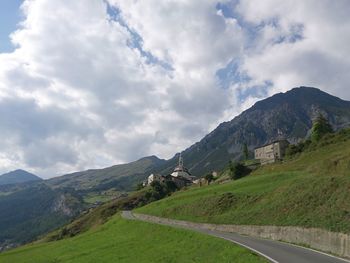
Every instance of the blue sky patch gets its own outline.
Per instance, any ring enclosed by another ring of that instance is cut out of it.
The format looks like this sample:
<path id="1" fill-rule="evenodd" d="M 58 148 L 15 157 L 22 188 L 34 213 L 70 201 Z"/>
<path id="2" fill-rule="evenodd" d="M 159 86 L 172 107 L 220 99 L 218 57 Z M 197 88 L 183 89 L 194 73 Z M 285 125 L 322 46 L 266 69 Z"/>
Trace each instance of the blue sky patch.
<path id="1" fill-rule="evenodd" d="M 243 72 L 240 71 L 240 63 L 241 63 L 240 59 L 236 58 L 231 61 L 226 67 L 221 69 L 216 72 L 216 75 L 219 81 L 220 87 L 224 89 L 226 89 L 230 87 L 233 83 L 247 83 L 251 79 L 248 75 Z"/>
<path id="2" fill-rule="evenodd" d="M 121 11 L 116 7 L 112 6 L 106 1 L 105 2 L 107 6 L 107 12 L 111 21 L 114 21 L 118 23 L 126 29 L 130 33 L 131 39 L 126 43 L 129 47 L 134 49 L 134 48 L 138 49 L 141 55 L 146 58 L 146 63 L 149 64 L 157 64 L 161 66 L 165 69 L 171 71 L 173 70 L 172 66 L 168 63 L 159 59 L 150 52 L 144 50 L 142 46 L 143 46 L 143 40 L 141 36 L 134 30 L 128 26 L 128 25 L 123 19 L 121 15 Z"/>
<path id="3" fill-rule="evenodd" d="M 21 19 L 21 14 L 20 7 L 24 0 L 1 0 L 0 3 L 0 53 L 7 53 L 12 52 L 15 48 L 11 42 L 9 35 L 19 27 L 17 26 Z"/>
<path id="4" fill-rule="evenodd" d="M 268 90 L 272 87 L 273 83 L 270 81 L 265 81 L 265 83 L 261 85 L 255 85 L 250 87 L 238 89 L 238 99 L 242 102 L 243 102 L 249 97 L 251 97 L 264 98 L 268 96 Z"/>

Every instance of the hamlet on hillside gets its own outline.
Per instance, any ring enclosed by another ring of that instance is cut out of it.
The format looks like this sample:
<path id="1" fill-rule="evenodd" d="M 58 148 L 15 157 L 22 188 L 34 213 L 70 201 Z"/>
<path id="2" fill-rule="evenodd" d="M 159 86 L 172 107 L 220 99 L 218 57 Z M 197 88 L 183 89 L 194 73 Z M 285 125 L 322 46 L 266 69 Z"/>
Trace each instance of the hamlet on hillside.
<path id="1" fill-rule="evenodd" d="M 168 175 L 152 174 L 143 182 L 143 186 L 145 186 L 149 185 L 153 182 L 155 181 L 162 182 L 169 181 L 173 181 L 179 189 L 180 188 L 193 184 L 196 178 L 190 174 L 189 170 L 184 166 L 183 158 L 180 152 L 178 163 L 178 164 L 172 173 Z"/>

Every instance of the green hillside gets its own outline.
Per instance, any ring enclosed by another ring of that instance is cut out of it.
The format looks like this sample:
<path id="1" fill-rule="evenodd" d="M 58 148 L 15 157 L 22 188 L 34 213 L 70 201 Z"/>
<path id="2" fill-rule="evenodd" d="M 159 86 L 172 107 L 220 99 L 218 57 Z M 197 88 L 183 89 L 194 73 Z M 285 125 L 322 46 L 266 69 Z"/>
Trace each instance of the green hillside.
<path id="1" fill-rule="evenodd" d="M 251 151 L 256 147 L 267 143 L 278 138 L 281 133 L 287 138 L 294 142 L 305 138 L 312 126 L 313 120 L 321 112 L 331 124 L 336 131 L 350 125 L 350 101 L 346 101 L 326 93 L 318 89 L 309 87 L 298 87 L 283 93 L 279 93 L 260 101 L 228 122 L 224 122 L 198 142 L 182 152 L 186 167 L 187 167 L 193 176 L 203 176 L 209 172 L 222 170 L 227 164 L 230 159 L 239 159 L 242 153 L 242 147 L 245 142 Z M 177 155 L 165 163 L 161 172 L 163 174 L 171 173 L 178 160 Z"/>
<path id="2" fill-rule="evenodd" d="M 147 223 L 136 221 L 124 220 L 118 214 L 105 224 L 95 229 L 75 237 L 54 242 L 43 243 L 27 246 L 4 253 L 0 255 L 0 263 L 16 262 L 19 263 L 82 262 L 86 263 L 91 262 L 159 262 L 161 263 L 168 262 L 240 262 L 245 263 L 268 262 L 243 248 L 237 246 L 227 241 L 195 232 Z"/>
<path id="3" fill-rule="evenodd" d="M 47 184 L 55 188 L 70 187 L 81 192 L 96 192 L 105 191 L 113 188 L 118 191 L 129 191 L 134 190 L 136 184 L 143 180 L 159 166 L 163 164 L 165 161 L 154 156 L 149 156 L 130 163 L 122 164 L 109 167 L 102 169 L 92 169 L 85 171 L 69 174 L 47 180 Z"/>
<path id="4" fill-rule="evenodd" d="M 236 224 L 277 225 L 289 225 L 321 228 L 336 231 L 350 232 L 350 130 L 348 129 L 336 134 L 328 135 L 317 144 L 311 146 L 301 154 L 281 164 L 268 165 L 257 170 L 247 177 L 239 180 L 220 185 L 216 184 L 205 187 L 195 187 L 187 191 L 178 192 L 170 197 L 150 204 L 136 210 L 137 212 L 172 218 L 201 222 Z"/>
<path id="5" fill-rule="evenodd" d="M 10 247 L 17 246 L 36 239 L 41 235 L 43 235 L 69 222 L 80 214 L 85 209 L 92 206 L 96 203 L 105 202 L 122 198 L 128 194 L 124 192 L 134 190 L 136 185 L 143 180 L 160 165 L 165 162 L 155 156 L 149 156 L 134 162 L 114 166 L 102 169 L 94 169 L 66 175 L 46 180 L 26 182 L 19 184 L 0 184 L 0 251 Z M 31 177 L 26 172 L 19 170 L 0 177 L 8 178 L 8 177 L 20 179 Z"/>
<path id="6" fill-rule="evenodd" d="M 39 236 L 46 233 L 69 222 L 74 217 L 83 209 L 80 198 L 73 192 L 57 190 L 52 189 L 43 183 L 39 183 L 28 188 L 20 190 L 16 193 L 0 196 L 0 252 L 6 245 L 13 246 L 34 240 Z"/>

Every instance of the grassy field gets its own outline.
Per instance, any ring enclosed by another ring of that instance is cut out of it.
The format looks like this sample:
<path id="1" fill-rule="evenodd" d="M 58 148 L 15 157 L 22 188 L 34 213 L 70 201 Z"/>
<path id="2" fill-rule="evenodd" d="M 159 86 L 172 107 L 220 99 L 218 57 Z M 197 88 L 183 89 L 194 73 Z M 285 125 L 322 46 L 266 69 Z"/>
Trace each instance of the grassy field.
<path id="1" fill-rule="evenodd" d="M 110 189 L 106 191 L 96 192 L 91 192 L 87 194 L 83 197 L 84 201 L 85 202 L 89 204 L 94 204 L 92 203 L 100 202 L 104 203 L 109 201 L 120 197 L 123 196 L 123 192 L 120 192 L 113 189 Z"/>
<path id="2" fill-rule="evenodd" d="M 245 249 L 237 246 L 230 242 L 224 240 L 198 233 L 154 224 L 137 221 L 131 221 L 123 219 L 117 214 L 110 221 L 94 230 L 89 231 L 75 237 L 53 242 L 43 243 L 25 246 L 0 255 L 0 263 L 6 263 L 12 262 L 21 263 L 39 263 L 78 262 L 86 263 L 91 262 L 131 262 L 129 263 L 155 262 L 246 262 L 244 263 L 268 262 Z"/>
<path id="3" fill-rule="evenodd" d="M 251 175 L 245 178 L 220 185 L 212 185 L 179 192 L 168 198 L 150 204 L 136 210 L 136 212 L 150 214 L 165 217 L 201 222 L 232 224 L 277 225 L 287 225 L 311 227 L 316 227 L 336 231 L 350 233 L 350 129 L 339 134 L 331 135 L 298 156 L 281 164 L 268 165 L 257 170 Z"/>

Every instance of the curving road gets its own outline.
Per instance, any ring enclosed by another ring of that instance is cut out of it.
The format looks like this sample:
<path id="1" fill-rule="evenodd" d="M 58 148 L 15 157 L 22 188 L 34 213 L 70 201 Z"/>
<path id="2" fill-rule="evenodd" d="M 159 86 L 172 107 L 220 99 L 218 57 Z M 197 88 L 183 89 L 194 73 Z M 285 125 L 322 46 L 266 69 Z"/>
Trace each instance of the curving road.
<path id="1" fill-rule="evenodd" d="M 350 263 L 350 261 L 329 255 L 324 253 L 294 245 L 282 242 L 244 236 L 234 233 L 215 231 L 192 227 L 180 226 L 184 228 L 193 230 L 210 235 L 225 239 L 247 248 L 266 258 L 271 262 L 278 263 L 346 263 L 344 262 Z M 122 216 L 127 219 L 136 220 L 142 220 L 135 217 L 131 211 L 123 211 Z M 178 227 L 181 227 L 170 222 L 168 223 L 161 223 L 161 224 Z M 142 221 L 148 221 L 147 219 Z"/>

